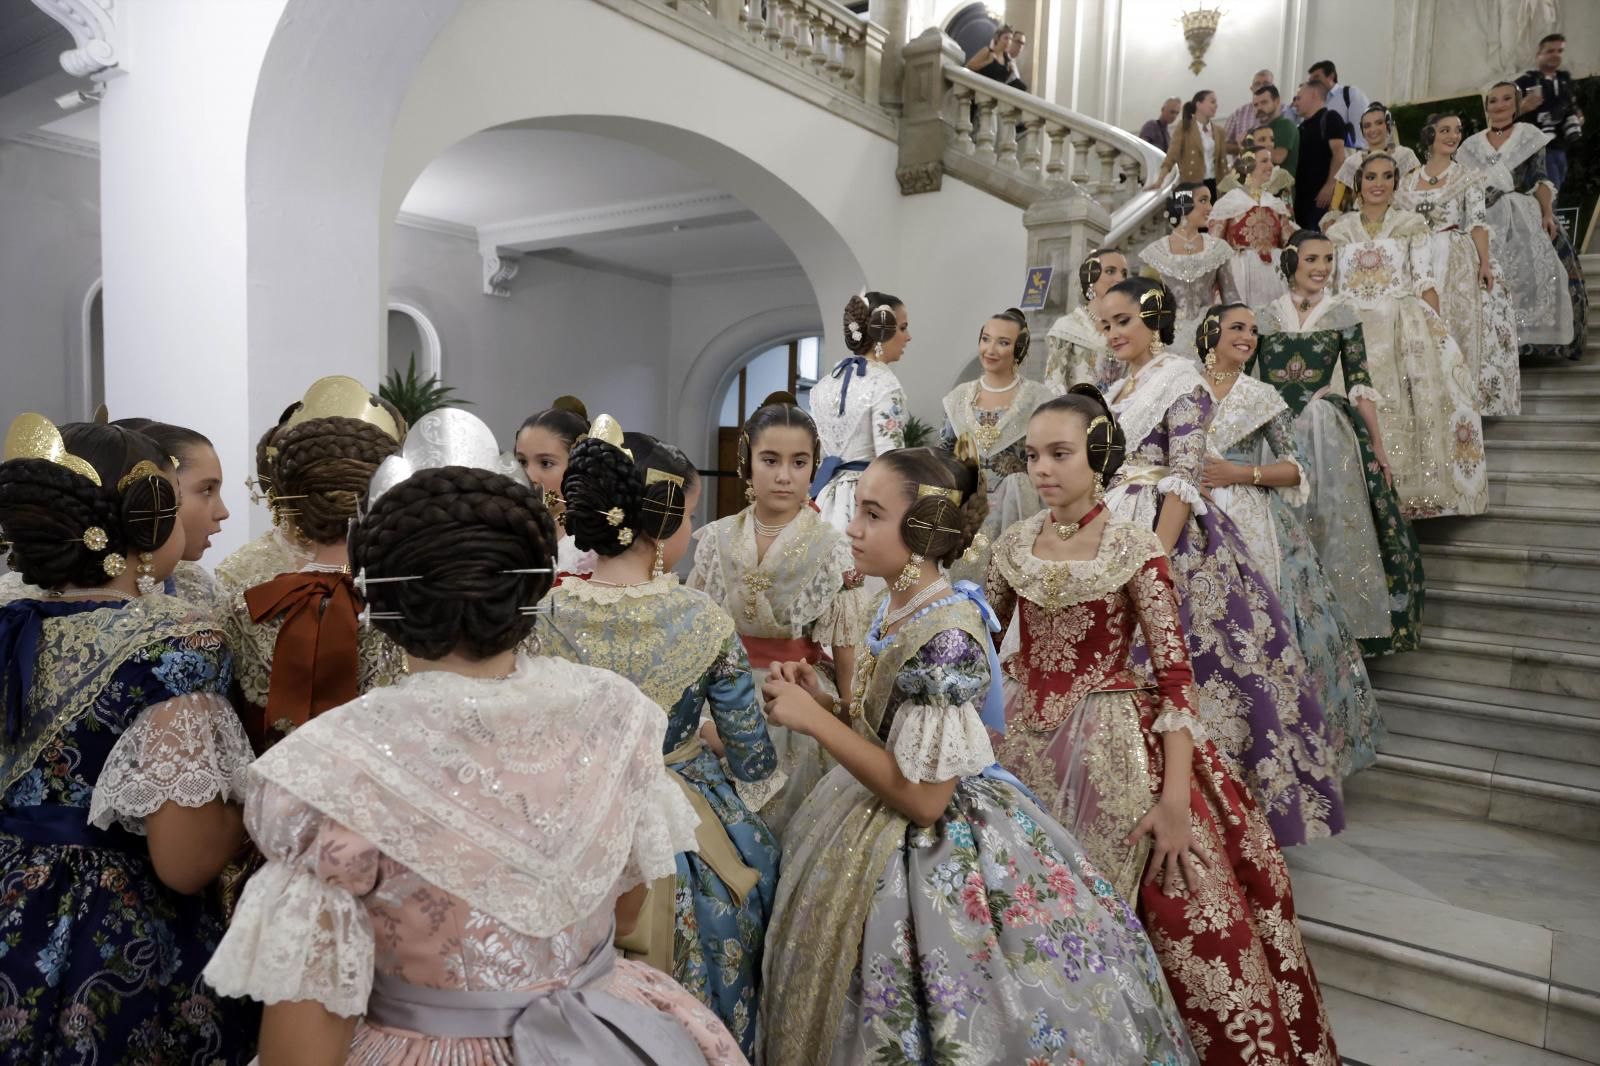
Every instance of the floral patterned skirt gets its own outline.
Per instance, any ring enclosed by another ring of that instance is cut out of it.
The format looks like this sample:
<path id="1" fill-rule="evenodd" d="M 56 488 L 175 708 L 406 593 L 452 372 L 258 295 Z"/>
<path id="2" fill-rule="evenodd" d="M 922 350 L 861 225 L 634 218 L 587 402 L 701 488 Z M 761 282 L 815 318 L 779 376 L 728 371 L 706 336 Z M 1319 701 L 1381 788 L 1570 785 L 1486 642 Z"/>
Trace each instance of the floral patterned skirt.
<path id="1" fill-rule="evenodd" d="M 0 831 L 0 1063 L 36 1066 L 88 1063 L 159 1063 L 163 1066 L 209 1066 L 249 1062 L 255 1053 L 260 1009 L 252 1003 L 218 997 L 200 978 L 224 931 L 219 906 L 206 896 L 182 897 L 160 883 L 146 854 L 103 848 L 28 843 Z"/>
<path id="2" fill-rule="evenodd" d="M 1073 837 L 1010 784 L 978 777 L 960 780 L 944 815 L 931 828 L 914 827 L 839 767 L 823 780 L 792 824 L 785 875 L 769 936 L 763 1002 L 765 1062 L 771 1066 L 835 1063 L 914 1064 L 941 1062 L 1169 1066 L 1196 1061 L 1181 1018 L 1136 915 L 1092 865 Z"/>

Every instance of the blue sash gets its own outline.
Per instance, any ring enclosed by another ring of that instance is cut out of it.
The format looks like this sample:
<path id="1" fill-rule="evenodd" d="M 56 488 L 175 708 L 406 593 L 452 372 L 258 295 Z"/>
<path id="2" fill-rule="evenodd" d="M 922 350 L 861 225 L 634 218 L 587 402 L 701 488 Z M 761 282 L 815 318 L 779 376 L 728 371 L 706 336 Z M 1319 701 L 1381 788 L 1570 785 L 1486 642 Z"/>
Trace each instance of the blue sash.
<path id="1" fill-rule="evenodd" d="M 838 474 L 845 472 L 861 472 L 866 470 L 869 464 L 868 460 L 855 460 L 847 461 L 836 455 L 829 455 L 824 458 L 811 484 L 809 492 L 811 499 L 816 499 Z"/>

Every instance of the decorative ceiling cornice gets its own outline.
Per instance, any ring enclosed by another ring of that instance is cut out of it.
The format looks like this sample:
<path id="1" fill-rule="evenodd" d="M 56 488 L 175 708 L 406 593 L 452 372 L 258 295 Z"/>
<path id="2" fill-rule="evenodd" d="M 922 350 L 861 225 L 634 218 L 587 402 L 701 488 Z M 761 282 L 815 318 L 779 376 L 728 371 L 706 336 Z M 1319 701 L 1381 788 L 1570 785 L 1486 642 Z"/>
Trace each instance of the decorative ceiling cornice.
<path id="1" fill-rule="evenodd" d="M 98 159 L 100 154 L 99 146 L 96 142 L 68 135 L 52 132 L 41 128 L 9 135 L 5 139 L 14 142 L 89 159 Z"/>
<path id="2" fill-rule="evenodd" d="M 63 69 L 75 76 L 104 81 L 127 72 L 120 49 L 120 35 L 117 23 L 119 0 L 32 0 L 37 7 L 65 27 L 72 36 L 76 47 L 63 53 L 60 58 Z"/>

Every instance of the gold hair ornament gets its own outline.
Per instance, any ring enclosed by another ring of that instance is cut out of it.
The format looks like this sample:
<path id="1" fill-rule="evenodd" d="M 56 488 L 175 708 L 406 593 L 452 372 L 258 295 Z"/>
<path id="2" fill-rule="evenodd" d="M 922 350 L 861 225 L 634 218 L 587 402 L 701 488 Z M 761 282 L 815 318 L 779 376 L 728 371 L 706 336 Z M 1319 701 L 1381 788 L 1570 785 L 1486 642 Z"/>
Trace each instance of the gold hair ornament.
<path id="1" fill-rule="evenodd" d="M 964 433 L 957 438 L 953 452 L 956 459 L 964 465 L 975 466 L 981 466 L 982 458 L 982 452 L 972 434 Z"/>
<path id="2" fill-rule="evenodd" d="M 283 424 L 284 431 L 315 418 L 342 417 L 364 422 L 375 426 L 397 443 L 401 441 L 402 434 L 394 418 L 387 409 L 373 401 L 371 393 L 360 381 L 344 375 L 333 375 L 316 380 L 306 392 L 300 406 Z"/>
<path id="3" fill-rule="evenodd" d="M 133 483 L 140 480 L 163 477 L 162 471 L 151 460 L 140 460 L 133 468 L 118 481 L 116 486 L 118 493 L 122 493 Z"/>
<path id="4" fill-rule="evenodd" d="M 573 445 L 590 438 L 599 439 L 623 452 L 630 459 L 635 459 L 632 451 L 624 446 L 624 432 L 619 422 L 610 414 L 601 414 L 593 421 L 589 433 L 580 436 Z"/>
<path id="5" fill-rule="evenodd" d="M 652 569 L 652 578 L 659 578 L 664 572 L 664 557 L 663 534 L 667 523 L 674 517 L 682 517 L 682 510 L 674 511 L 674 492 L 681 496 L 686 505 L 685 482 L 683 477 L 661 469 L 647 468 L 645 475 L 645 487 L 662 483 L 669 486 L 666 501 L 657 501 L 647 497 L 642 501 L 641 511 L 661 517 L 654 538 L 656 543 L 654 563 Z"/>
<path id="6" fill-rule="evenodd" d="M 922 484 L 918 484 L 917 489 L 917 495 L 918 499 L 932 497 L 943 497 L 955 506 L 959 507 L 963 499 L 962 493 L 958 489 Z"/>
<path id="7" fill-rule="evenodd" d="M 62 467 L 86 478 L 98 487 L 103 487 L 99 474 L 87 461 L 68 452 L 60 431 L 47 417 L 34 413 L 24 413 L 16 417 L 11 424 L 5 438 L 3 458 L 7 460 L 26 459 L 41 459 Z"/>

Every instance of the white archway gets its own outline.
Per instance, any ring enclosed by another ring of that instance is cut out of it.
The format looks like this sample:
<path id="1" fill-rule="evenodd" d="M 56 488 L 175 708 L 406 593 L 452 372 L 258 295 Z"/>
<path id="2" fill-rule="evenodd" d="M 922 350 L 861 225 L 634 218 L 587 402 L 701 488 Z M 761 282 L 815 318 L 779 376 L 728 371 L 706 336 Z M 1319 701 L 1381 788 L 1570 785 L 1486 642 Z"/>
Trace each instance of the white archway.
<path id="1" fill-rule="evenodd" d="M 425 378 L 431 376 L 437 378 L 441 384 L 444 380 L 442 369 L 442 346 L 438 330 L 429 316 L 414 304 L 391 299 L 386 306 L 390 314 L 401 314 L 412 320 L 420 343 L 418 355 L 418 376 Z M 390 369 L 398 369 L 393 362 L 391 353 Z"/>
<path id="2" fill-rule="evenodd" d="M 91 417 L 99 404 L 104 401 L 104 346 L 103 278 L 97 277 L 90 285 L 83 298 L 80 315 L 80 347 L 78 393 L 84 417 Z"/>

